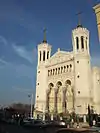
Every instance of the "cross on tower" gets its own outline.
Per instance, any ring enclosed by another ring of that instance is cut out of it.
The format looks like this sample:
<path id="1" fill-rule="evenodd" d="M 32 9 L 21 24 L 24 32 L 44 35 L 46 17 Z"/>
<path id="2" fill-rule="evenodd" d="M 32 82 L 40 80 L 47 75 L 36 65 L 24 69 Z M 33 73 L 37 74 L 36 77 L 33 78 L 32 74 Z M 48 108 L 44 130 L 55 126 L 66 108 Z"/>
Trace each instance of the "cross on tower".
<path id="1" fill-rule="evenodd" d="M 46 36 L 46 28 L 44 28 L 43 32 L 44 36 L 43 39 L 43 43 L 47 43 Z"/>
<path id="2" fill-rule="evenodd" d="M 82 26 L 81 21 L 81 16 L 82 12 L 78 12 L 76 15 L 78 16 L 78 26 Z"/>

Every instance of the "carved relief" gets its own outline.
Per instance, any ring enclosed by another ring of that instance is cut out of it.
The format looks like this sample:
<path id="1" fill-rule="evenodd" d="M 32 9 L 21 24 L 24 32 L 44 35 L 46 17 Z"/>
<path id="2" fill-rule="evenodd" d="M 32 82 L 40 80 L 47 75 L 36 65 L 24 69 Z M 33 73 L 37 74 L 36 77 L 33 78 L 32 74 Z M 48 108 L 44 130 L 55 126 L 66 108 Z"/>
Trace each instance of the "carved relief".
<path id="1" fill-rule="evenodd" d="M 73 60 L 73 53 L 69 52 L 68 53 L 63 51 L 61 51 L 56 53 L 48 60 L 48 61 L 46 65 L 46 66 L 50 66 L 61 63 L 62 62 Z"/>

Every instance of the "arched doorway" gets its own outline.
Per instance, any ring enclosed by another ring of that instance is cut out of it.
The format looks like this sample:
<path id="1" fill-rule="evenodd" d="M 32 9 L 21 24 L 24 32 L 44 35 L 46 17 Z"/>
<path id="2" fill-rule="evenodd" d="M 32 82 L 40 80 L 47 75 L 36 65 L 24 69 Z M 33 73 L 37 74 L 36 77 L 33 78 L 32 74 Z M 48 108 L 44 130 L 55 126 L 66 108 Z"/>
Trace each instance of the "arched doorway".
<path id="1" fill-rule="evenodd" d="M 71 80 L 70 81 L 69 79 L 65 81 L 66 91 L 65 98 L 66 96 L 65 101 L 67 110 L 69 113 L 73 111 L 73 90 Z"/>
<path id="2" fill-rule="evenodd" d="M 65 81 L 65 86 L 66 86 L 70 85 L 71 87 L 71 81 L 69 79 Z"/>
<path id="3" fill-rule="evenodd" d="M 58 113 L 62 113 L 62 84 L 59 80 L 56 85 L 57 87 L 57 96 L 56 94 L 57 98 L 57 111 Z"/>
<path id="4" fill-rule="evenodd" d="M 54 85 L 53 83 L 50 83 L 48 87 L 49 87 L 48 102 L 48 106 L 50 114 L 51 113 L 54 111 L 54 87 L 53 89 Z"/>

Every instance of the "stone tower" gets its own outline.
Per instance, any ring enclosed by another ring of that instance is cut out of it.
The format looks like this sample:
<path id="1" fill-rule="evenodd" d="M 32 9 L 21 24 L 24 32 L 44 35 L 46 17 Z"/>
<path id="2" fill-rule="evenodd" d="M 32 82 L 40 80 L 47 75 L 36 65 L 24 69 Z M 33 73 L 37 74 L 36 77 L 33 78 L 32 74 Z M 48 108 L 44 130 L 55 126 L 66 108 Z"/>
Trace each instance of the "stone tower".
<path id="1" fill-rule="evenodd" d="M 85 28 L 79 23 L 77 27 L 72 31 L 72 41 L 73 45 L 74 61 L 74 66 L 75 80 L 74 78 L 75 82 L 75 112 L 78 114 L 86 114 L 87 112 L 87 108 L 89 103 L 90 104 L 91 102 L 91 96 L 92 98 L 91 89 L 91 85 L 90 81 L 91 77 L 90 75 L 91 73 L 90 64 L 90 60 L 89 43 L 89 31 Z"/>
<path id="2" fill-rule="evenodd" d="M 36 88 L 36 92 L 35 105 L 35 109 L 41 112 L 43 112 L 45 110 L 46 100 L 46 96 L 47 82 L 46 83 L 47 79 L 47 74 L 48 74 L 45 66 L 46 62 L 47 62 L 51 55 L 51 45 L 48 44 L 46 38 L 46 30 L 44 30 L 44 38 L 42 42 L 42 44 L 41 42 L 38 46 L 38 60 L 37 69 L 37 73 Z"/>
<path id="3" fill-rule="evenodd" d="M 98 4 L 92 8 L 94 9 L 96 15 L 97 25 L 98 30 L 99 42 L 100 40 L 100 4 Z"/>

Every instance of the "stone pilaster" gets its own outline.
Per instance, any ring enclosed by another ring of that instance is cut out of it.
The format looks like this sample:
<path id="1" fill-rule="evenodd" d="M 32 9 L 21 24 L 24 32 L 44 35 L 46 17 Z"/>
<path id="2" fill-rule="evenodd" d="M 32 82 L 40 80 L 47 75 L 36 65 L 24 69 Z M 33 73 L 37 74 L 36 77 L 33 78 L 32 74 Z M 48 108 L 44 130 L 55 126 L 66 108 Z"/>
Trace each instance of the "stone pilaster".
<path id="1" fill-rule="evenodd" d="M 75 91 L 73 85 L 71 89 L 72 93 L 72 97 L 73 101 L 72 100 L 73 104 L 73 111 L 75 111 Z"/>
<path id="2" fill-rule="evenodd" d="M 54 90 L 54 112 L 57 113 L 57 93 L 58 89 L 56 87 Z"/>
<path id="3" fill-rule="evenodd" d="M 46 92 L 46 112 L 49 112 L 49 97 L 50 89 L 47 89 Z"/>

